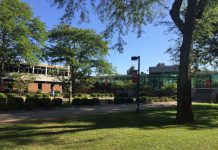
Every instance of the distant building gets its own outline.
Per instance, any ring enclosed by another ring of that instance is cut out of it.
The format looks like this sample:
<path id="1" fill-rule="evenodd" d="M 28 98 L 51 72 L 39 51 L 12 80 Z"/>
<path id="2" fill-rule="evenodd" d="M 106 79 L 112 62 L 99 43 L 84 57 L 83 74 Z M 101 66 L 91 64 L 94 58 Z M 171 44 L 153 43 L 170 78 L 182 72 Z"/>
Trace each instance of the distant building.
<path id="1" fill-rule="evenodd" d="M 3 83 L 1 88 L 0 86 L 1 91 L 3 91 L 7 89 L 12 88 L 10 83 L 14 82 L 13 81 L 13 77 L 12 79 L 11 75 L 16 72 L 21 73 L 28 73 L 33 74 L 36 78 L 36 80 L 32 83 L 29 84 L 28 88 L 28 92 L 36 92 L 39 90 L 40 90 L 44 93 L 49 93 L 53 89 L 62 93 L 62 87 L 61 82 L 54 74 L 60 73 L 60 75 L 67 76 L 68 76 L 69 68 L 68 68 L 61 66 L 52 66 L 44 64 L 37 65 L 35 66 L 31 66 L 23 63 L 23 64 L 16 65 L 12 65 L 6 64 L 4 66 L 3 74 L 1 75 L 3 80 Z"/>
<path id="2" fill-rule="evenodd" d="M 213 100 L 216 96 L 218 93 L 218 72 L 212 71 L 199 71 L 201 72 L 197 72 L 192 75 L 192 96 L 194 101 L 205 101 L 209 102 Z M 159 66 L 155 67 L 150 67 L 149 70 L 149 85 L 155 89 L 158 90 L 165 84 L 172 83 L 177 83 L 178 79 L 179 70 L 179 66 Z"/>

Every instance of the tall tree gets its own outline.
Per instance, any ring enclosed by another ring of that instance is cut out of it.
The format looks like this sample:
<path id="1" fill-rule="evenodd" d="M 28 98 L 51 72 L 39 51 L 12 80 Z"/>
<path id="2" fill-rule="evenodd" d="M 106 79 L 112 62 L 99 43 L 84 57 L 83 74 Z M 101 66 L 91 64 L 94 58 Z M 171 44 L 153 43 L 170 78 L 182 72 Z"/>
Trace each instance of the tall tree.
<path id="1" fill-rule="evenodd" d="M 212 66 L 213 67 L 217 67 L 218 65 L 218 1 L 216 0 L 211 0 L 209 4 L 207 6 L 205 10 L 205 12 L 202 18 L 202 19 L 196 21 L 196 24 L 194 28 L 193 42 L 192 63 L 193 71 L 197 71 L 208 65 Z M 175 45 L 171 45 L 171 46 L 167 51 L 171 56 L 172 61 L 176 63 L 180 62 L 179 61 L 179 57 L 180 51 L 179 52 L 180 46 L 182 41 L 181 34 L 179 34 L 177 39 L 172 39 L 174 44 Z M 169 27 L 169 31 L 174 33 L 178 33 L 177 29 L 172 23 L 168 22 Z"/>
<path id="2" fill-rule="evenodd" d="M 33 82 L 36 78 L 34 75 L 26 73 L 15 73 L 11 74 L 11 76 L 13 79 L 14 80 L 12 84 L 13 84 L 13 88 L 16 88 L 18 92 L 19 95 L 21 96 L 22 91 L 28 91 L 28 87 L 29 83 Z"/>
<path id="3" fill-rule="evenodd" d="M 46 35 L 45 26 L 39 19 L 34 17 L 31 8 L 27 4 L 18 0 L 0 0 L 0 11 L 1 9 L 0 18 L 0 72 L 1 75 L 4 67 L 4 63 L 10 63 L 10 62 L 14 63 L 18 61 L 24 61 L 29 63 L 33 63 L 37 62 L 39 57 L 40 57 L 42 52 L 42 48 L 46 39 Z"/>
<path id="4" fill-rule="evenodd" d="M 48 41 L 49 45 L 47 48 L 47 55 L 51 63 L 61 63 L 65 65 L 70 67 L 69 80 L 65 79 L 65 83 L 68 82 L 71 86 L 72 94 L 74 94 L 77 90 L 83 86 L 87 87 L 93 85 L 92 78 L 90 77 L 93 72 L 98 73 L 110 73 L 112 70 L 111 64 L 109 64 L 105 58 L 108 52 L 107 42 L 103 40 L 101 36 L 99 36 L 96 32 L 92 30 L 78 29 L 71 27 L 67 25 L 60 25 L 50 31 L 49 30 Z"/>
<path id="5" fill-rule="evenodd" d="M 190 71 L 193 37 L 194 27 L 196 23 L 196 19 L 201 19 L 203 15 L 206 5 L 210 3 L 208 0 L 174 0 L 170 12 L 170 16 L 182 35 L 182 44 L 180 48 L 180 64 L 179 71 L 178 90 L 177 113 L 177 122 L 189 122 L 194 120 L 192 109 L 191 86 Z M 160 0 L 120 0 L 113 0 L 109 1 L 99 0 L 92 0 L 91 3 L 94 9 L 97 13 L 101 21 L 107 24 L 104 34 L 106 37 L 110 37 L 113 33 L 118 32 L 118 44 L 114 45 L 119 48 L 117 50 L 123 51 L 122 46 L 125 42 L 122 40 L 122 36 L 128 33 L 129 29 L 133 26 L 133 29 L 138 29 L 137 34 L 138 32 L 139 37 L 142 32 L 142 26 L 152 21 L 154 17 L 160 10 L 157 6 L 163 6 L 165 9 L 164 1 Z M 79 11 L 83 20 L 85 15 L 88 10 L 84 8 L 88 5 L 86 0 L 49 0 L 51 1 L 60 8 L 65 7 L 66 13 L 63 18 L 73 17 L 77 11 Z M 184 18 L 181 18 L 182 12 L 180 11 L 183 5 L 182 4 L 183 2 L 187 2 L 184 14 Z"/>

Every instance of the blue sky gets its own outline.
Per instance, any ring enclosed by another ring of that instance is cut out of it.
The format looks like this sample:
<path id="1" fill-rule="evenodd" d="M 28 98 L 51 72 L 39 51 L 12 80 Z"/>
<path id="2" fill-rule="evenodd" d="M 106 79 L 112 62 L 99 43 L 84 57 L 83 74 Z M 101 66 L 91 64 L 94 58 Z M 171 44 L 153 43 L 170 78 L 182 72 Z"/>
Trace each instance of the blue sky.
<path id="1" fill-rule="evenodd" d="M 131 56 L 141 56 L 141 71 L 148 73 L 147 71 L 149 67 L 154 66 L 161 61 L 167 65 L 171 64 L 169 55 L 165 53 L 166 49 L 170 46 L 169 40 L 172 35 L 167 35 L 163 32 L 168 28 L 163 26 L 157 26 L 149 25 L 144 27 L 145 33 L 138 40 L 135 33 L 130 33 L 124 38 L 127 45 L 126 45 L 123 53 L 121 54 L 115 50 L 111 50 L 108 57 L 108 61 L 113 64 L 119 74 L 126 74 L 127 69 L 128 69 L 133 65 L 137 66 L 137 62 L 131 61 Z M 51 4 L 46 0 L 22 0 L 23 2 L 27 2 L 32 8 L 34 15 L 40 18 L 42 22 L 46 24 L 48 30 L 55 26 L 60 22 L 59 19 L 63 14 L 63 10 L 56 9 L 55 7 L 51 7 Z M 100 23 L 94 15 L 91 15 L 89 23 L 77 24 L 77 19 L 73 20 L 72 26 L 80 28 L 88 28 L 96 30 L 98 34 L 104 30 L 104 25 Z"/>

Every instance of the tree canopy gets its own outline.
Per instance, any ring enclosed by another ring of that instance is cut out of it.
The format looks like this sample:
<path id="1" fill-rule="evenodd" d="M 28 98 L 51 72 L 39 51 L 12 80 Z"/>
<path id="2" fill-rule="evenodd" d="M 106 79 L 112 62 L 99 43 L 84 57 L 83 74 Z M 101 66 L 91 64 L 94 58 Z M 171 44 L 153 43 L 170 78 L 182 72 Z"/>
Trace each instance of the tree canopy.
<path id="1" fill-rule="evenodd" d="M 160 16 L 164 7 L 165 1 L 161 0 L 136 0 L 132 1 L 126 0 L 112 0 L 108 1 L 102 0 L 91 0 L 91 2 L 86 0 L 67 0 L 69 1 L 61 0 L 48 0 L 51 1 L 53 6 L 57 6 L 57 8 L 65 8 L 65 13 L 61 19 L 66 22 L 70 22 L 74 16 L 80 16 L 81 21 L 85 21 L 89 20 L 89 14 L 92 8 L 97 15 L 100 21 L 106 24 L 106 28 L 103 32 L 104 37 L 108 39 L 112 38 L 116 33 L 117 37 L 117 42 L 113 46 L 113 48 L 118 50 L 119 52 L 123 52 L 123 45 L 126 44 L 122 37 L 132 31 L 137 33 L 139 38 L 143 32 L 143 26 L 146 25 L 154 20 L 154 18 Z"/>
<path id="2" fill-rule="evenodd" d="M 47 48 L 47 54 L 49 62 L 53 63 L 61 63 L 70 67 L 70 72 L 69 81 L 71 85 L 72 89 L 72 93 L 75 93 L 77 89 L 83 86 L 87 87 L 93 84 L 89 84 L 92 78 L 89 78 L 93 72 L 98 73 L 109 73 L 112 71 L 112 67 L 105 58 L 108 52 L 107 42 L 103 40 L 101 36 L 97 34 L 94 30 L 80 29 L 74 28 L 67 25 L 59 25 L 50 31 L 49 30 L 48 41 L 49 45 Z"/>
<path id="3" fill-rule="evenodd" d="M 178 29 L 178 30 L 182 35 L 182 40 L 180 50 L 180 58 L 178 86 L 177 117 L 177 122 L 189 122 L 194 120 L 192 109 L 191 82 L 190 68 L 192 60 L 192 53 L 194 28 L 197 20 L 201 20 L 204 14 L 207 5 L 211 4 L 211 1 L 207 0 L 172 0 L 172 6 L 169 13 L 171 18 Z M 133 1 L 125 0 L 113 0 L 109 1 L 99 0 L 92 0 L 91 3 L 94 10 L 98 15 L 100 20 L 106 23 L 106 28 L 104 34 L 105 37 L 110 37 L 111 35 L 118 34 L 118 42 L 115 46 L 119 51 L 123 51 L 122 47 L 125 43 L 122 38 L 123 35 L 127 34 L 129 30 L 133 27 L 133 30 L 136 29 L 139 36 L 142 32 L 142 27 L 153 20 L 156 15 L 161 13 L 160 9 L 165 8 L 164 1 L 160 0 L 137 0 Z M 65 7 L 65 13 L 64 18 L 70 18 L 74 16 L 76 12 L 80 11 L 80 13 L 83 19 L 86 13 L 87 14 L 86 10 L 88 1 L 84 0 L 50 0 L 55 5 L 61 8 Z M 181 11 L 183 2 L 187 2 L 187 5 L 184 5 L 184 11 Z"/>
<path id="4" fill-rule="evenodd" d="M 211 0 L 208 4 L 205 10 L 205 12 L 202 18 L 203 19 L 197 19 L 196 22 L 193 38 L 193 44 L 192 63 L 193 68 L 196 72 L 199 68 L 200 69 L 206 65 L 210 65 L 214 67 L 218 67 L 218 14 L 218 1 L 214 0 Z M 169 28 L 171 32 L 178 34 L 178 38 L 174 39 L 172 39 L 174 43 L 167 51 L 171 56 L 172 61 L 176 63 L 179 63 L 180 46 L 181 46 L 182 39 L 182 35 L 177 32 L 177 28 L 171 24 L 170 23 L 170 28 Z"/>
<path id="5" fill-rule="evenodd" d="M 23 61 L 30 63 L 34 63 L 38 62 L 38 58 L 42 55 L 42 48 L 46 39 L 46 35 L 45 26 L 38 18 L 34 17 L 31 8 L 27 4 L 18 0 L 0 0 L 0 11 L 1 9 L 0 18 L 0 64 L 2 67 L 4 62 L 10 62 Z"/>

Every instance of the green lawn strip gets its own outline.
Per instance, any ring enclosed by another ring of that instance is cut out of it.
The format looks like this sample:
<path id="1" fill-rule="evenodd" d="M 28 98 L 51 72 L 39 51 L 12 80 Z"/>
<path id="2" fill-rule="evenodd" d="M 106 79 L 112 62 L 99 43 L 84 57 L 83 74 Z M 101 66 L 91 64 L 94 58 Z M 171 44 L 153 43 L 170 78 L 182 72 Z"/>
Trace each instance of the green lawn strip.
<path id="1" fill-rule="evenodd" d="M 190 124 L 180 125 L 175 123 L 176 107 L 162 108 L 158 108 L 145 110 L 139 113 L 133 112 L 127 112 L 99 115 L 89 115 L 70 118 L 72 119 L 67 119 L 48 121 L 41 120 L 34 122 L 29 122 L 14 124 L 0 125 L 0 149 L 38 149 L 42 150 L 55 149 L 114 149 L 167 149 L 165 150 L 172 149 L 218 149 L 218 105 L 214 104 L 194 104 L 195 122 Z"/>

